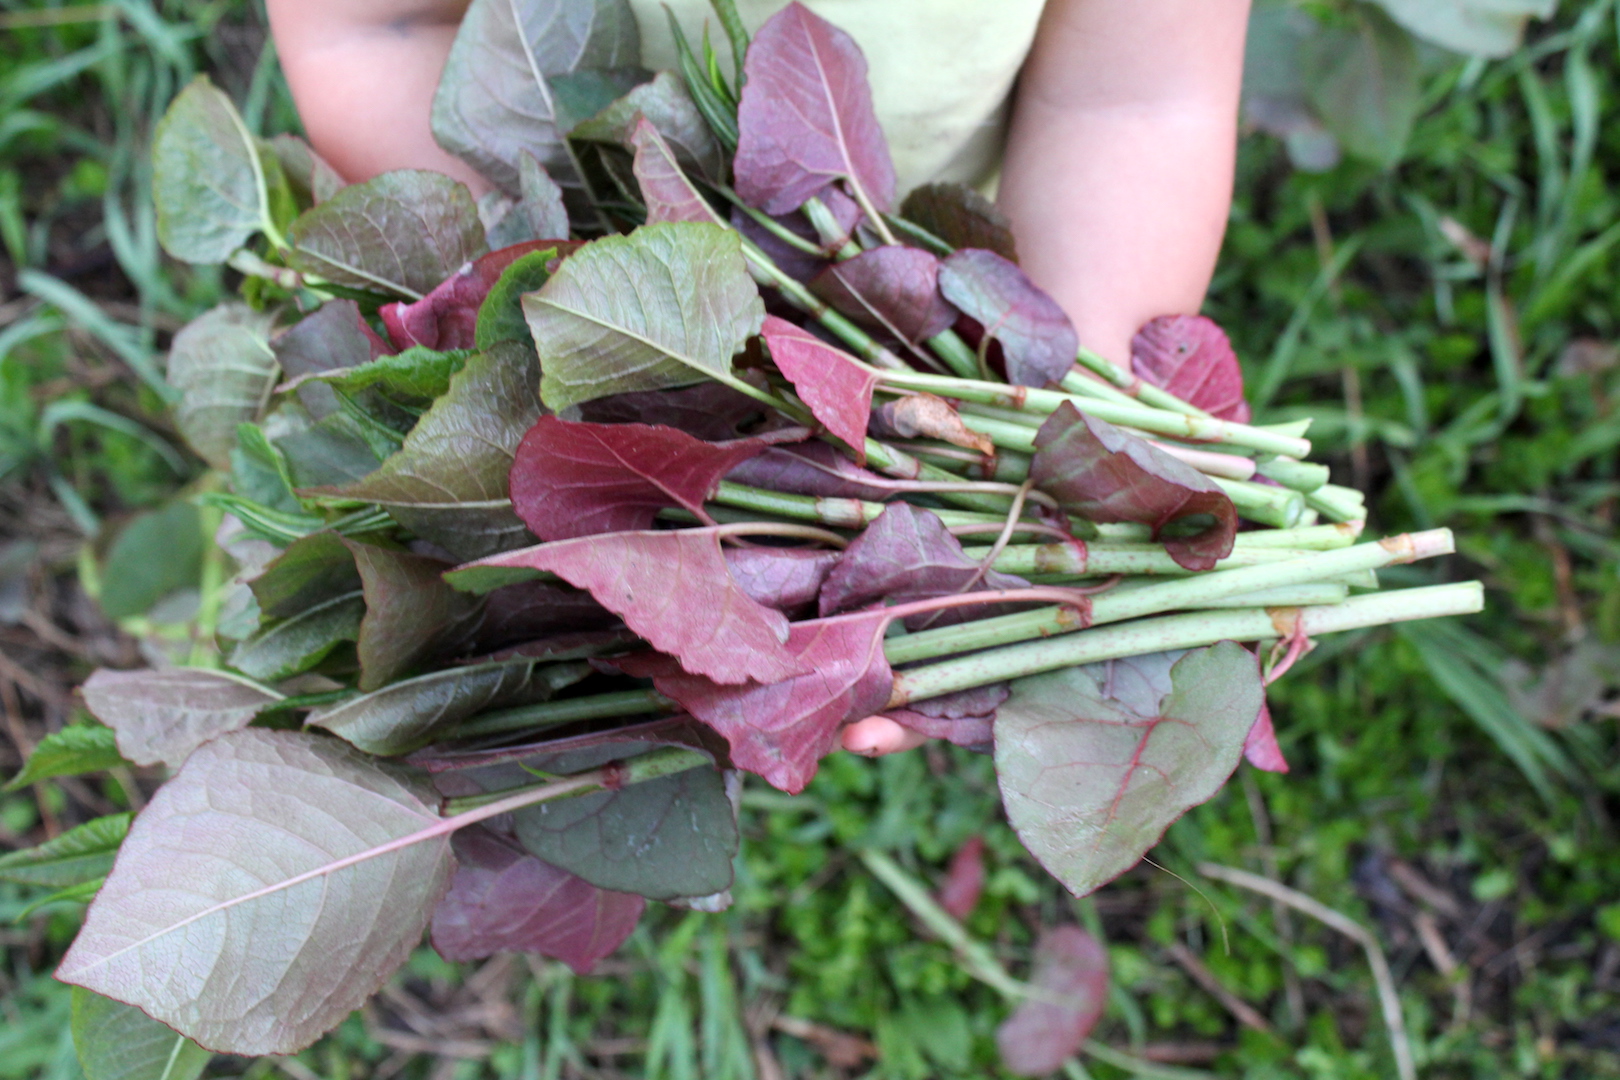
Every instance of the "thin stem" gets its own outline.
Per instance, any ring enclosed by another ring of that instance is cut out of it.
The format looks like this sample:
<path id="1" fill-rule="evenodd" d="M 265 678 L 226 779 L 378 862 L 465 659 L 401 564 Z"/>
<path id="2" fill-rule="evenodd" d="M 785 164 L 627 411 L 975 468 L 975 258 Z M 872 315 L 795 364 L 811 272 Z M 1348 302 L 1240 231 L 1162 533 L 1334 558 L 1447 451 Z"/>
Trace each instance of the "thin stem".
<path id="1" fill-rule="evenodd" d="M 477 738 L 585 720 L 621 717 L 664 711 L 675 707 L 675 703 L 654 690 L 632 690 L 537 704 L 484 713 L 456 727 L 451 736 L 458 739 Z"/>
<path id="2" fill-rule="evenodd" d="M 787 299 L 807 312 L 853 350 L 858 356 L 882 370 L 911 371 L 910 367 L 891 351 L 881 346 L 864 331 L 823 302 L 800 283 L 785 273 L 756 245 L 744 237 L 742 241 L 743 254 L 749 263 L 768 284 L 776 289 Z"/>
<path id="3" fill-rule="evenodd" d="M 848 546 L 849 541 L 844 537 L 826 530 L 789 522 L 736 522 L 712 527 L 715 535 L 723 539 L 730 536 L 761 535 L 781 536 L 814 540 L 842 549 Z"/>
<path id="4" fill-rule="evenodd" d="M 384 847 L 408 846 L 414 839 L 446 834 L 471 824 L 543 802 L 592 793 L 599 790 L 615 790 L 714 763 L 707 755 L 695 750 L 668 748 L 622 762 L 614 762 L 593 771 L 498 792 L 445 800 L 446 818 L 437 825 Z"/>
<path id="5" fill-rule="evenodd" d="M 1194 416 L 1208 416 L 1204 411 L 1178 398 L 1164 390 L 1125 371 L 1098 354 L 1082 347 L 1077 354 L 1077 362 L 1083 367 L 1102 377 L 1109 383 L 1145 404 Z M 1085 378 L 1078 374 L 1071 374 L 1064 379 L 1063 387 L 1073 390 L 1071 384 Z"/>

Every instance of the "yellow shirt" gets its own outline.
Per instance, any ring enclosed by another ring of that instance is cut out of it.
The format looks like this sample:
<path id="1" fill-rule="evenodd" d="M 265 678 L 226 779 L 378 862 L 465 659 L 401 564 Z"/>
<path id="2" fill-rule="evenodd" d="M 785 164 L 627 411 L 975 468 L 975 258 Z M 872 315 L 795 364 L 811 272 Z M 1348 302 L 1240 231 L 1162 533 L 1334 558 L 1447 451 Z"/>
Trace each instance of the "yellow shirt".
<path id="1" fill-rule="evenodd" d="M 813 11 L 852 35 L 868 61 L 876 114 L 888 138 L 901 195 L 914 187 L 938 179 L 983 184 L 999 165 L 1012 86 L 1033 41 L 1044 0 L 802 0 Z M 673 38 L 664 9 L 666 2 L 696 49 L 707 18 L 714 47 L 729 71 L 729 47 L 708 0 L 630 0 L 641 34 L 643 64 L 657 71 L 677 68 Z M 783 0 L 735 0 L 739 14 L 751 33 L 786 4 Z"/>

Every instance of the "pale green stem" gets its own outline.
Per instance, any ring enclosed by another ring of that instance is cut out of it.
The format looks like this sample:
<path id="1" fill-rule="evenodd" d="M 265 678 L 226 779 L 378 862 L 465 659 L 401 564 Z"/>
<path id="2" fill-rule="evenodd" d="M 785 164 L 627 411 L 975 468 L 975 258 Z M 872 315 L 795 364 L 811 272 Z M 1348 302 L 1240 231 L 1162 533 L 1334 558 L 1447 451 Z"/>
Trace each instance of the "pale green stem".
<path id="1" fill-rule="evenodd" d="M 1077 356 L 1078 363 L 1144 404 L 1193 416 L 1207 416 L 1204 411 L 1150 383 L 1144 381 L 1118 367 L 1098 354 L 1082 347 Z M 1083 381 L 1091 382 L 1079 373 L 1072 373 L 1063 380 L 1063 387 L 1077 393 L 1076 385 Z"/>
<path id="2" fill-rule="evenodd" d="M 1360 492 L 1336 485 L 1326 484 L 1305 496 L 1306 504 L 1333 522 L 1349 522 L 1365 520 L 1367 516 L 1364 497 Z"/>
<path id="3" fill-rule="evenodd" d="M 1255 471 L 1269 479 L 1306 494 L 1315 492 L 1330 482 L 1330 471 L 1327 466 L 1283 457 L 1263 457 L 1255 463 Z"/>

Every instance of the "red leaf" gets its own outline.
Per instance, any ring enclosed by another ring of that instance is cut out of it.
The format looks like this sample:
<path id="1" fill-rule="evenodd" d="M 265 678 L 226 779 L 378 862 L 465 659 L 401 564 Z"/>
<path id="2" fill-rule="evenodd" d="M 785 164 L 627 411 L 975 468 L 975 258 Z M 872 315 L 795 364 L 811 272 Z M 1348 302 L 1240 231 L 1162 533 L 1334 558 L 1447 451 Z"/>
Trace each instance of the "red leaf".
<path id="1" fill-rule="evenodd" d="M 1104 421 L 1081 414 L 1066 401 L 1039 429 L 1030 474 L 1039 489 L 1057 498 L 1064 508 L 1089 520 L 1102 523 L 1129 522 L 1149 525 L 1178 565 L 1193 571 L 1207 571 L 1232 552 L 1238 521 L 1232 501 L 1213 481 L 1170 455 Z M 1180 521 L 1183 529 L 1203 527 L 1190 535 L 1164 535 L 1167 529 Z"/>
<path id="2" fill-rule="evenodd" d="M 480 825 L 458 831 L 451 842 L 459 864 L 449 889 L 432 916 L 431 941 L 442 957 L 453 962 L 480 959 L 502 951 L 534 952 L 563 961 L 579 975 L 588 974 L 596 962 L 615 951 L 634 929 L 647 903 L 643 897 L 600 889 L 578 877 L 539 860 Z"/>
<path id="3" fill-rule="evenodd" d="M 741 589 L 757 602 L 792 615 L 815 602 L 828 573 L 839 558 L 839 552 L 792 548 L 725 548 L 725 558 L 732 575 Z"/>
<path id="4" fill-rule="evenodd" d="M 1014 263 L 992 251 L 971 248 L 957 251 L 942 262 L 938 282 L 943 297 L 984 327 L 984 331 L 1002 345 L 1008 381 L 1018 385 L 1041 387 L 1060 381 L 1073 368 L 1079 349 L 1078 337 L 1067 314 Z"/>
<path id="5" fill-rule="evenodd" d="M 647 223 L 670 222 L 706 222 L 725 225 L 727 220 L 716 212 L 680 167 L 674 152 L 654 125 L 644 116 L 639 116 L 629 139 L 634 151 L 633 170 L 647 208 Z"/>
<path id="6" fill-rule="evenodd" d="M 660 509 L 681 506 L 704 519 L 703 504 L 713 495 L 721 479 L 739 463 L 761 452 L 767 444 L 751 438 L 718 445 L 699 440 L 674 428 L 639 424 L 599 424 L 568 421 L 545 415 L 533 426 L 518 447 L 509 475 L 513 508 L 540 540 L 551 541 L 604 533 L 650 529 Z"/>
<path id="7" fill-rule="evenodd" d="M 1251 765 L 1264 771 L 1287 774 L 1290 769 L 1277 741 L 1268 703 L 1262 702 L 1261 709 L 1246 739 L 1244 746 L 1244 755 Z"/>
<path id="8" fill-rule="evenodd" d="M 905 728 L 930 739 L 942 739 L 967 749 L 987 751 L 993 746 L 994 715 L 984 716 L 966 716 L 954 719 L 933 717 L 908 709 L 895 709 L 881 714 Z"/>
<path id="9" fill-rule="evenodd" d="M 1227 336 L 1217 323 L 1203 316 L 1174 315 L 1156 318 L 1145 324 L 1132 340 L 1132 370 L 1138 377 L 1219 418 L 1242 423 L 1248 423 L 1252 415 L 1244 396 L 1243 372 Z"/>
<path id="10" fill-rule="evenodd" d="M 835 747 L 841 726 L 874 714 L 884 707 L 892 690 L 893 676 L 881 648 L 888 617 L 881 611 L 793 624 L 787 647 L 808 673 L 766 685 L 724 686 L 680 670 L 668 657 L 644 656 L 615 661 L 628 674 L 653 677 L 656 688 L 723 735 L 731 746 L 731 759 L 739 768 L 755 773 L 783 791 L 798 794 L 817 771 L 817 762 Z"/>
<path id="11" fill-rule="evenodd" d="M 984 886 L 985 872 L 983 861 L 984 842 L 981 836 L 972 836 L 960 847 L 953 857 L 938 895 L 938 901 L 941 907 L 959 921 L 966 919 L 978 902 Z"/>
<path id="12" fill-rule="evenodd" d="M 939 259 L 928 251 L 891 244 L 863 252 L 853 258 L 827 267 L 810 283 L 813 291 L 853 320 L 870 329 L 883 331 L 913 346 L 953 326 L 958 314 L 939 292 Z"/>
<path id="13" fill-rule="evenodd" d="M 828 345 L 801 328 L 776 316 L 766 315 L 762 333 L 772 358 L 783 375 L 791 382 L 813 414 L 834 435 L 853 449 L 859 462 L 864 464 L 866 431 L 871 407 L 872 392 L 879 375 L 835 347 Z"/>
<path id="14" fill-rule="evenodd" d="M 474 348 L 478 310 L 484 299 L 506 268 L 523 255 L 550 247 L 558 247 L 561 254 L 579 245 L 565 240 L 540 240 L 514 245 L 485 255 L 467 264 L 417 302 L 384 304 L 378 311 L 394 345 L 400 349 L 419 345 L 442 351 Z"/>
<path id="15" fill-rule="evenodd" d="M 1000 682 L 908 703 L 907 708 L 925 716 L 947 720 L 982 718 L 993 720 L 997 710 L 1010 696 L 1009 683 Z"/>
<path id="16" fill-rule="evenodd" d="M 728 572 L 716 528 L 655 532 L 624 532 L 562 540 L 498 555 L 467 565 L 481 567 L 519 567 L 552 572 L 590 593 L 653 646 L 678 658 L 684 667 L 721 683 L 774 682 L 806 671 L 792 649 L 783 647 L 789 639 L 785 616 L 750 599 Z"/>
<path id="17" fill-rule="evenodd" d="M 764 408 L 761 403 L 724 384 L 710 381 L 683 388 L 633 392 L 599 398 L 579 405 L 581 419 L 594 423 L 638 423 L 660 425 L 676 428 L 698 439 L 720 441 L 737 438 L 740 425 L 761 414 Z"/>
<path id="18" fill-rule="evenodd" d="M 1040 1077 L 1057 1071 L 1077 1051 L 1100 1018 L 1106 1003 L 1109 977 L 1107 953 L 1101 943 L 1077 926 L 1060 926 L 1043 931 L 1035 947 L 1035 967 L 1030 981 L 1039 989 L 1070 1000 L 1064 1003 L 1028 999 L 998 1028 L 997 1041 L 1004 1066 L 1014 1073 Z"/>
<path id="19" fill-rule="evenodd" d="M 738 112 L 739 144 L 734 163 L 737 191 L 744 201 L 773 215 L 792 211 L 841 177 L 861 187 L 876 210 L 887 211 L 893 198 L 896 180 L 886 141 L 874 113 L 865 59 L 851 37 L 795 1 L 770 18 L 754 36 L 744 66 L 746 80 Z"/>
<path id="20" fill-rule="evenodd" d="M 876 502 L 888 499 L 896 491 L 880 476 L 855 464 L 828 443 L 812 441 L 790 447 L 774 447 L 734 469 L 726 478 L 737 483 L 787 493 L 830 498 L 850 498 Z"/>

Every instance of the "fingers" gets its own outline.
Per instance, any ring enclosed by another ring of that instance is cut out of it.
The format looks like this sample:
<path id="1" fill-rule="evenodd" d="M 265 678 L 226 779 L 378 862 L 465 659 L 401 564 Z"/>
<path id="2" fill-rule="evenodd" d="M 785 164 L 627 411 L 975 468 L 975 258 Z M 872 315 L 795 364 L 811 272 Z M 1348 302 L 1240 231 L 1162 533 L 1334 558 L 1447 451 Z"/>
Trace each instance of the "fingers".
<path id="1" fill-rule="evenodd" d="M 843 730 L 842 745 L 846 750 L 869 757 L 875 757 L 917 748 L 927 741 L 925 737 L 902 726 L 893 720 L 882 716 L 872 716 L 850 725 Z"/>

